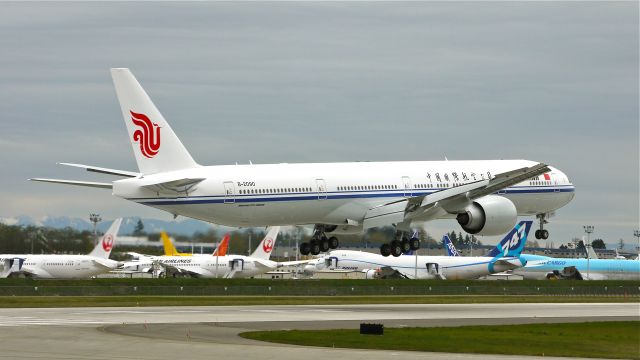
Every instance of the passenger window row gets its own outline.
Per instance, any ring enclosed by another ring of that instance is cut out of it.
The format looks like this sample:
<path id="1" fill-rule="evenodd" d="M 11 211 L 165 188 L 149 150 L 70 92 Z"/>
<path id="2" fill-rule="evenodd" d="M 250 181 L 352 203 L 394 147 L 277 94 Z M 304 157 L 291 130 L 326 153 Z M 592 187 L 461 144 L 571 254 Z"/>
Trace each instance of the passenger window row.
<path id="1" fill-rule="evenodd" d="M 309 187 L 296 187 L 294 188 L 281 188 L 259 189 L 240 189 L 238 194 L 270 194 L 291 193 L 298 193 L 309 192 L 314 191 Z"/>

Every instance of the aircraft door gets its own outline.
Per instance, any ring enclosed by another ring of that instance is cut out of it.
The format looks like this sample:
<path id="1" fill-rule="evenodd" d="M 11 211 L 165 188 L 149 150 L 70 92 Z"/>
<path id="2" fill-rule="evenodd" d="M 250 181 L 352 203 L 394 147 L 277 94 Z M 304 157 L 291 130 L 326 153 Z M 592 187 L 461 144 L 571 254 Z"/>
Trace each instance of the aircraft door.
<path id="1" fill-rule="evenodd" d="M 327 199 L 327 190 L 326 186 L 325 181 L 324 179 L 316 179 L 317 188 L 318 200 L 323 200 Z"/>
<path id="2" fill-rule="evenodd" d="M 224 199 L 224 203 L 226 204 L 230 204 L 235 203 L 234 184 L 232 181 L 227 181 L 223 183 L 224 185 L 224 193 L 225 191 Z"/>
<path id="3" fill-rule="evenodd" d="M 240 271 L 244 270 L 244 259 L 234 259 L 230 262 L 229 266 L 232 271 Z"/>
<path id="4" fill-rule="evenodd" d="M 428 274 L 433 275 L 439 274 L 440 273 L 439 264 L 437 263 L 427 263 L 426 266 Z"/>
<path id="5" fill-rule="evenodd" d="M 330 257 L 325 259 L 325 267 L 329 269 L 336 269 L 338 266 L 338 258 L 336 257 Z"/>
<path id="6" fill-rule="evenodd" d="M 410 178 L 407 176 L 403 176 L 402 178 L 402 182 L 404 189 L 404 197 L 411 197 L 412 195 L 412 186 Z"/>

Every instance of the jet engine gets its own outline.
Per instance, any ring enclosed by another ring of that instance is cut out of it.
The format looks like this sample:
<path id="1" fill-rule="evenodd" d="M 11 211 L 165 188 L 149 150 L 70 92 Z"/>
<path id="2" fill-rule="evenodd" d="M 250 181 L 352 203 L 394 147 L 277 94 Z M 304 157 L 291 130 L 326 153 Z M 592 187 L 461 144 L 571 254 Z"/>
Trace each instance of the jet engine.
<path id="1" fill-rule="evenodd" d="M 474 234 L 494 236 L 503 234 L 513 228 L 517 220 L 517 211 L 515 205 L 508 199 L 500 196 L 492 195 L 487 195 L 476 200 L 465 208 L 463 212 L 458 214 L 456 218 L 458 222 L 467 233 Z"/>
<path id="2" fill-rule="evenodd" d="M 362 271 L 365 273 L 365 279 L 379 279 L 380 277 L 380 271 L 378 270 L 370 269 L 368 270 L 366 269 Z"/>

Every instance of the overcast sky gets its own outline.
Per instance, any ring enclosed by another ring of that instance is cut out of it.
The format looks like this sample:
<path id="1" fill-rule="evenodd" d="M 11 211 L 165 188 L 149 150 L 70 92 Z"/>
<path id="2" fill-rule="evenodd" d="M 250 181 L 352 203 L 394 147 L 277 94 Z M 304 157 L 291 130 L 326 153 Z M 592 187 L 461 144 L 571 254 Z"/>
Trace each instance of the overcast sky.
<path id="1" fill-rule="evenodd" d="M 574 202 L 559 210 L 549 226 L 552 240 L 557 244 L 582 234 L 582 224 L 596 225 L 594 237 L 631 242 L 639 221 L 638 1 L 623 2 L 323 3 L 3 3 L 0 13 L 0 216 L 46 215 L 86 217 L 89 212 L 100 212 L 104 217 L 137 216 L 170 219 L 163 212 L 112 197 L 108 191 L 27 182 L 28 177 L 51 177 L 88 180 L 105 178 L 55 164 L 64 161 L 131 170 L 137 170 L 110 77 L 110 67 L 130 67 L 194 157 L 201 164 L 356 161 L 361 160 L 528 159 L 545 162 L 563 170 L 577 186 Z M 458 228 L 454 221 L 428 224 L 437 238 L 440 230 Z"/>

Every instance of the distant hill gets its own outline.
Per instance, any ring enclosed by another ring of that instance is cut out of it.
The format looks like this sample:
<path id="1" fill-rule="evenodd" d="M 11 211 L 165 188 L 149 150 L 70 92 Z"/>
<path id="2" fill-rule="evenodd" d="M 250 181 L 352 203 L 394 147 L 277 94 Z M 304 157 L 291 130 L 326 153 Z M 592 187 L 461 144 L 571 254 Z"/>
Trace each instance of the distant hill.
<path id="1" fill-rule="evenodd" d="M 177 234 L 190 236 L 197 232 L 206 232 L 215 226 L 202 221 L 180 217 L 177 221 L 169 221 L 154 219 L 142 219 L 144 226 L 144 230 L 148 233 L 156 233 L 162 230 L 172 234 Z M 18 216 L 16 217 L 0 217 L 0 223 L 8 225 L 17 225 L 26 226 L 31 225 L 55 228 L 61 228 L 70 227 L 77 230 L 93 230 L 92 224 L 87 220 L 79 218 L 46 216 L 38 219 L 34 219 L 28 216 Z M 134 228 L 140 218 L 138 217 L 125 217 L 120 230 L 120 234 L 131 234 L 134 230 Z M 98 230 L 102 232 L 106 231 L 112 222 L 112 220 L 106 220 L 98 224 Z"/>

